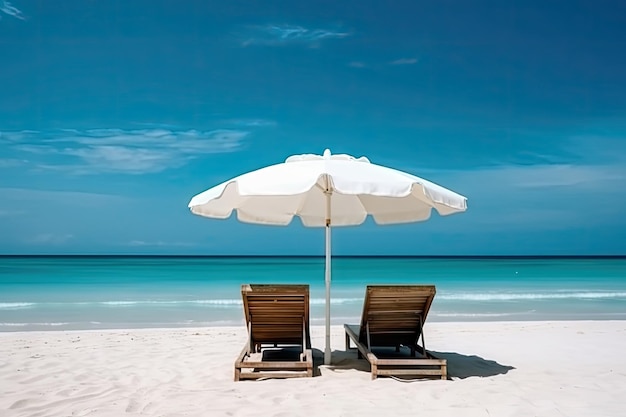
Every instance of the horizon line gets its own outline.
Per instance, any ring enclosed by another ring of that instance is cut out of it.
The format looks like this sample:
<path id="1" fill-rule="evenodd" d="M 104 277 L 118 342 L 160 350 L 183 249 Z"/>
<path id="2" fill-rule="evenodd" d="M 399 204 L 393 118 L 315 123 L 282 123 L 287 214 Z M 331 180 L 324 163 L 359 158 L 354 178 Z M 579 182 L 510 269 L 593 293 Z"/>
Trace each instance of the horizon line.
<path id="1" fill-rule="evenodd" d="M 325 255 L 249 255 L 244 254 L 236 255 L 200 255 L 178 254 L 0 254 L 0 258 L 108 258 L 317 258 L 324 259 Z M 517 255 L 373 255 L 362 254 L 358 255 L 332 255 L 331 258 L 374 258 L 407 259 L 411 258 L 416 259 L 544 259 L 548 258 L 553 259 L 619 259 L 626 258 L 626 254 L 612 254 L 592 255 L 588 254 L 568 255 L 557 255 L 553 254 L 539 255 L 525 255 L 521 254 Z"/>

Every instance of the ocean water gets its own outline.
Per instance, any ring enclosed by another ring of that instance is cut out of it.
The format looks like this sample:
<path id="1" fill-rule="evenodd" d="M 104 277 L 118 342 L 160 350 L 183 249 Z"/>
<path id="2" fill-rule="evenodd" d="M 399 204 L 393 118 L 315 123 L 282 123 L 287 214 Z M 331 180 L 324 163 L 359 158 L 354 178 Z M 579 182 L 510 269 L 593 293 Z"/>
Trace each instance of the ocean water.
<path id="1" fill-rule="evenodd" d="M 243 317 L 240 288 L 245 283 L 301 283 L 311 285 L 311 324 L 324 324 L 324 257 L 0 257 L 0 331 L 212 326 L 221 325 L 242 325 Z M 359 322 L 366 284 L 435 284 L 438 291 L 427 321 L 558 320 L 626 320 L 626 258 L 433 258 L 333 257 L 331 323 Z"/>

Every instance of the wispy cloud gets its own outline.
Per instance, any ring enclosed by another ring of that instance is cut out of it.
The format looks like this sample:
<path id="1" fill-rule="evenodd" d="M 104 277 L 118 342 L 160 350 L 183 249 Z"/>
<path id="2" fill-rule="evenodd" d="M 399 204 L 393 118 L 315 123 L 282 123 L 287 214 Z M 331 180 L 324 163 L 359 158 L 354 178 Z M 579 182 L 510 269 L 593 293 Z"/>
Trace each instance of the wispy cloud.
<path id="1" fill-rule="evenodd" d="M 586 188 L 590 187 L 596 189 L 597 187 L 604 188 L 618 181 L 620 182 L 626 180 L 626 169 L 618 166 L 582 166 L 558 164 L 559 165 L 540 165 L 525 167 L 512 167 L 502 168 L 494 171 L 494 175 L 502 175 L 510 180 L 511 185 L 523 188 L 543 188 L 566 187 Z"/>
<path id="2" fill-rule="evenodd" d="M 473 223 L 483 231 L 493 231 L 497 230 L 504 231 L 520 231 L 539 230 L 543 231 L 552 230 L 569 230 L 581 222 L 581 216 L 577 212 L 563 208 L 543 208 L 521 207 L 512 206 L 506 210 L 490 210 L 493 212 L 488 216 L 480 216 L 480 219 L 475 217 Z"/>
<path id="3" fill-rule="evenodd" d="M 418 58 L 403 58 L 388 62 L 371 62 L 367 63 L 362 61 L 350 61 L 347 65 L 353 68 L 367 68 L 379 70 L 383 69 L 389 66 L 394 66 L 413 65 L 418 62 Z"/>
<path id="4" fill-rule="evenodd" d="M 593 163 L 601 163 L 605 164 L 609 163 L 626 165 L 626 133 L 621 132 L 612 134 L 601 134 L 595 133 L 575 135 L 569 138 L 563 149 L 570 154 L 578 156 L 581 160 Z"/>
<path id="5" fill-rule="evenodd" d="M 10 217 L 22 215 L 26 212 L 22 210 L 8 210 L 0 209 L 0 218 L 5 217 Z"/>
<path id="6" fill-rule="evenodd" d="M 61 202 L 69 202 L 72 206 L 79 207 L 100 207 L 109 204 L 121 203 L 127 201 L 127 197 L 109 194 L 75 191 L 53 190 L 45 190 L 25 188 L 0 187 L 0 201 L 6 202 L 9 201 L 16 201 L 31 207 L 38 205 L 47 206 Z"/>
<path id="7" fill-rule="evenodd" d="M 607 191 L 626 180 L 626 166 L 616 164 L 598 165 L 552 164 L 518 165 L 510 164 L 482 167 L 464 171 L 442 171 L 430 170 L 423 175 L 438 174 L 444 174 L 452 172 L 456 172 L 465 178 L 461 182 L 466 185 L 489 184 L 488 187 L 479 187 L 484 191 L 493 190 L 496 194 L 502 192 L 508 194 L 519 192 L 523 190 L 544 190 L 548 192 L 552 189 L 558 188 L 564 190 L 569 188 L 580 192 L 595 191 Z"/>
<path id="8" fill-rule="evenodd" d="M 348 66 L 355 68 L 365 68 L 367 65 L 365 63 L 358 61 L 353 61 L 349 63 Z"/>
<path id="9" fill-rule="evenodd" d="M 127 246 L 136 247 L 191 247 L 196 245 L 188 242 L 177 242 L 155 241 L 133 240 L 129 242 L 128 241 Z"/>
<path id="10" fill-rule="evenodd" d="M 551 146 L 539 151 L 523 149 L 490 165 L 469 167 L 457 170 L 436 169 L 424 170 L 414 166 L 403 169 L 442 184 L 468 197 L 468 212 L 463 215 L 480 232 L 501 230 L 526 232 L 533 231 L 577 230 L 599 228 L 608 229 L 626 224 L 626 195 L 623 191 L 626 180 L 626 144 L 621 135 L 607 136 L 578 135 L 560 139 L 560 146 Z"/>
<path id="11" fill-rule="evenodd" d="M 389 64 L 392 65 L 412 65 L 417 63 L 419 59 L 415 58 L 402 58 L 390 62 Z"/>
<path id="12" fill-rule="evenodd" d="M 0 169 L 5 168 L 10 168 L 24 165 L 27 161 L 11 158 L 7 158 L 3 159 L 0 159 Z"/>
<path id="13" fill-rule="evenodd" d="M 226 121 L 226 122 L 235 126 L 254 127 L 267 127 L 276 126 L 276 122 L 272 120 L 262 119 L 231 119 Z"/>
<path id="14" fill-rule="evenodd" d="M 250 33 L 246 34 L 242 46 L 256 45 L 279 46 L 293 44 L 306 44 L 312 46 L 318 46 L 321 41 L 331 39 L 338 39 L 350 36 L 350 33 L 342 31 L 329 29 L 311 29 L 295 25 L 266 25 L 264 26 L 253 26 L 248 29 Z"/>
<path id="15" fill-rule="evenodd" d="M 122 129 L 95 129 L 85 130 L 66 129 L 40 132 L 31 131 L 2 132 L 0 140 L 16 151 L 40 158 L 36 168 L 47 170 L 54 170 L 83 175 L 107 172 L 114 173 L 139 174 L 160 172 L 172 168 L 183 166 L 191 160 L 202 155 L 237 151 L 242 145 L 242 141 L 250 132 L 236 129 L 223 129 L 207 131 L 188 130 L 182 131 L 159 129 L 126 130 Z"/>
<path id="16" fill-rule="evenodd" d="M 466 167 L 467 171 L 451 171 L 447 169 L 427 169 L 417 166 L 402 166 L 401 168 L 419 175 L 437 175 L 448 172 L 457 172 L 464 178 L 470 178 L 476 184 L 490 184 L 481 189 L 491 189 L 496 185 L 500 184 L 510 189 L 537 189 L 562 188 L 607 190 L 626 180 L 626 138 L 622 135 L 607 136 L 595 135 L 574 135 L 566 138 L 558 138 L 558 145 L 551 143 L 540 151 L 523 148 L 517 151 L 511 150 L 506 156 L 490 157 L 488 151 L 482 160 L 483 164 Z M 389 166 L 397 166 L 403 161 L 383 161 Z M 432 154 L 424 161 L 430 161 L 436 158 L 437 154 Z M 555 136 L 549 136 L 557 143 Z"/>
<path id="17" fill-rule="evenodd" d="M 450 187 L 468 197 L 468 214 L 477 227 L 490 226 L 499 226 L 509 230 L 550 230 L 578 228 L 582 224 L 607 224 L 619 221 L 624 222 L 622 213 L 626 210 L 626 198 L 621 191 L 626 180 L 626 165 L 615 164 L 601 165 L 576 165 L 557 164 L 553 165 L 505 165 L 462 171 L 439 171 L 434 177 L 444 185 Z"/>
<path id="18" fill-rule="evenodd" d="M 17 8 L 18 7 L 13 6 L 11 2 L 4 0 L 0 0 L 0 12 L 21 20 L 25 20 L 26 18 L 22 11 Z M 0 20 L 2 15 L 0 13 Z"/>
<path id="19" fill-rule="evenodd" d="M 27 243 L 43 245 L 61 245 L 66 243 L 74 238 L 74 235 L 70 234 L 61 234 L 47 233 L 43 233 L 35 236 L 29 239 L 27 239 Z"/>
<path id="20" fill-rule="evenodd" d="M 525 152 L 519 152 L 515 164 L 503 164 L 492 169 L 495 174 L 509 181 L 512 185 L 523 188 L 539 188 L 570 187 L 579 190 L 608 191 L 626 181 L 626 144 L 623 138 L 586 135 L 575 135 L 564 141 L 563 146 L 552 154 Z"/>

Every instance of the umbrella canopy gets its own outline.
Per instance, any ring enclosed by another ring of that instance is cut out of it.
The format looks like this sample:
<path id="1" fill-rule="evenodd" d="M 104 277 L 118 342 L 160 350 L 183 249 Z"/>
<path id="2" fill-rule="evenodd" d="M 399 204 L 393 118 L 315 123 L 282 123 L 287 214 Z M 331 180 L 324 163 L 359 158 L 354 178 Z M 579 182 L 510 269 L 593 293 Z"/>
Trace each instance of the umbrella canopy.
<path id="1" fill-rule="evenodd" d="M 369 214 L 377 224 L 393 224 L 423 221 L 429 218 L 433 208 L 442 216 L 465 211 L 467 207 L 467 201 L 465 197 L 426 180 L 404 172 L 371 163 L 366 157 L 356 158 L 346 154 L 333 155 L 327 149 L 323 155 L 304 154 L 288 157 L 285 162 L 249 172 L 222 183 L 193 197 L 189 203 L 192 213 L 211 218 L 226 219 L 236 210 L 238 220 L 243 222 L 272 225 L 288 225 L 296 215 L 306 227 L 326 227 L 326 336 L 325 363 L 330 364 L 330 226 L 349 226 L 362 224 Z"/>

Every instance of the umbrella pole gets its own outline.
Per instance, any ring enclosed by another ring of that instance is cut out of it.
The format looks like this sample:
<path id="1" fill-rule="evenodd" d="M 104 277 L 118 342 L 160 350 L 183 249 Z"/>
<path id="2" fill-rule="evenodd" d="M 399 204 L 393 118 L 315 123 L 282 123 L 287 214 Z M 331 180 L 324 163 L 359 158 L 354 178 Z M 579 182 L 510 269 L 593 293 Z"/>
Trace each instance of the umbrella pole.
<path id="1" fill-rule="evenodd" d="M 330 328 L 330 306 L 331 302 L 330 297 L 331 273 L 331 231 L 330 208 L 330 202 L 331 194 L 326 191 L 327 207 L 327 214 L 325 230 L 325 236 L 326 240 L 325 247 L 325 276 L 326 296 L 325 305 L 326 309 L 325 326 L 325 341 L 324 364 L 329 366 L 331 363 Z"/>

